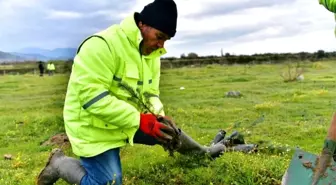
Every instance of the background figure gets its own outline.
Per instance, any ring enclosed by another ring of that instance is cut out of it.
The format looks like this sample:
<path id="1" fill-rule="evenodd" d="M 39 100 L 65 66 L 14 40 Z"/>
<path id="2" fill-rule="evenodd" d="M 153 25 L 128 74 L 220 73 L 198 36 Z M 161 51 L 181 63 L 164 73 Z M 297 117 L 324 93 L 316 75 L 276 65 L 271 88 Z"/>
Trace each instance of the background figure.
<path id="1" fill-rule="evenodd" d="M 54 74 L 55 68 L 55 64 L 54 66 L 53 62 L 49 62 L 49 65 L 48 63 L 47 68 L 49 76 L 52 76 Z"/>
<path id="2" fill-rule="evenodd" d="M 40 76 L 43 76 L 44 70 L 44 66 L 42 61 L 39 61 L 39 65 L 38 65 L 40 73 Z"/>

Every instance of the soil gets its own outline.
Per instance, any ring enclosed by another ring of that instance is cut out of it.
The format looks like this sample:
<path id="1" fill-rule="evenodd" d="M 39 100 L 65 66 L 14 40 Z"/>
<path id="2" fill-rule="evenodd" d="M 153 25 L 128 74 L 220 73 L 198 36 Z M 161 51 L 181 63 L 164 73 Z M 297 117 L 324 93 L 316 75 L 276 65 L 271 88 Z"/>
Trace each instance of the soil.
<path id="1" fill-rule="evenodd" d="M 57 134 L 53 136 L 51 136 L 48 140 L 41 143 L 41 146 L 54 146 L 63 147 L 70 146 L 70 143 L 68 137 L 65 133 L 60 133 L 58 134 Z"/>

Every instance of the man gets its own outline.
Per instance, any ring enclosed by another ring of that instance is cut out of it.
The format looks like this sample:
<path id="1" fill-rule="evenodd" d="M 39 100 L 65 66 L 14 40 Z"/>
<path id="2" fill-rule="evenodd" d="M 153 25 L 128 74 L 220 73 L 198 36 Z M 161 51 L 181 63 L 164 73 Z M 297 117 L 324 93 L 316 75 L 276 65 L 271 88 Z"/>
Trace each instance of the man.
<path id="1" fill-rule="evenodd" d="M 54 74 L 55 68 L 55 64 L 54 66 L 53 62 L 49 62 L 47 66 L 48 74 L 50 76 L 52 76 Z"/>
<path id="2" fill-rule="evenodd" d="M 41 78 L 43 76 L 44 70 L 44 66 L 42 61 L 39 61 L 39 65 L 38 66 Z"/>
<path id="3" fill-rule="evenodd" d="M 164 42 L 175 36 L 177 21 L 177 8 L 174 0 L 156 0 L 146 6 L 140 13 L 136 13 L 126 18 L 118 25 L 114 25 L 86 39 L 78 49 L 68 86 L 64 109 L 65 128 L 75 155 L 81 156 L 79 160 L 65 156 L 61 150 L 57 149 L 52 152 L 46 165 L 37 178 L 37 185 L 51 185 L 60 178 L 71 184 L 90 185 L 122 184 L 122 179 L 119 149 L 128 143 L 132 145 L 136 143 L 149 145 L 164 144 L 170 141 L 176 134 L 171 126 L 159 122 L 155 115 L 143 113 L 138 105 L 131 101 L 129 94 L 119 87 L 121 81 L 134 89 L 138 88 L 143 92 L 148 92 L 154 95 L 149 100 L 153 106 L 151 111 L 158 115 L 164 116 L 163 106 L 159 98 L 160 56 L 166 53 Z M 219 156 L 225 149 L 224 144 L 218 143 L 209 147 L 203 147 L 186 135 L 183 131 L 179 130 L 179 138 L 181 145 L 177 151 L 183 154 L 207 154 L 213 157 Z"/>

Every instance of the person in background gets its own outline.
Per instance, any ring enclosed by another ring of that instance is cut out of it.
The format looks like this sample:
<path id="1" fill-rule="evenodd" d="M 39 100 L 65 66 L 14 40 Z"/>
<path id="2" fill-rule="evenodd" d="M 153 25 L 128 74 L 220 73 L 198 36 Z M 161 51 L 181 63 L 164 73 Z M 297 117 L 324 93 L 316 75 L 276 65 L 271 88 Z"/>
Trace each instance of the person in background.
<path id="1" fill-rule="evenodd" d="M 47 66 L 48 75 L 51 76 L 53 76 L 55 70 L 55 66 L 53 62 L 49 62 Z"/>
<path id="2" fill-rule="evenodd" d="M 42 61 L 39 61 L 38 64 L 39 71 L 40 73 L 41 78 L 42 77 L 44 73 L 44 65 Z"/>

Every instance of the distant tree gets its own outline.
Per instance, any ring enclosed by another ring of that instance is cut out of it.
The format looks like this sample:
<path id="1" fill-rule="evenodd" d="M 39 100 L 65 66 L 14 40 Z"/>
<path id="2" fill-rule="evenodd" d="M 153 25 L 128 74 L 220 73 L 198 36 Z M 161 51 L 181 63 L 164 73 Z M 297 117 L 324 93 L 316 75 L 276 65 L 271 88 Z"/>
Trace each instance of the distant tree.
<path id="1" fill-rule="evenodd" d="M 186 58 L 186 56 L 183 52 L 180 57 L 181 58 Z"/>
<path id="2" fill-rule="evenodd" d="M 167 57 L 163 59 L 171 61 L 178 59 L 175 57 Z"/>
<path id="3" fill-rule="evenodd" d="M 308 58 L 308 54 L 310 53 L 305 52 L 302 52 L 298 53 L 300 60 L 304 60 Z"/>
<path id="4" fill-rule="evenodd" d="M 188 58 L 198 58 L 198 55 L 196 53 L 192 52 L 188 54 Z"/>
<path id="5" fill-rule="evenodd" d="M 321 59 L 325 57 L 325 51 L 323 50 L 318 50 L 316 55 L 317 59 Z"/>

